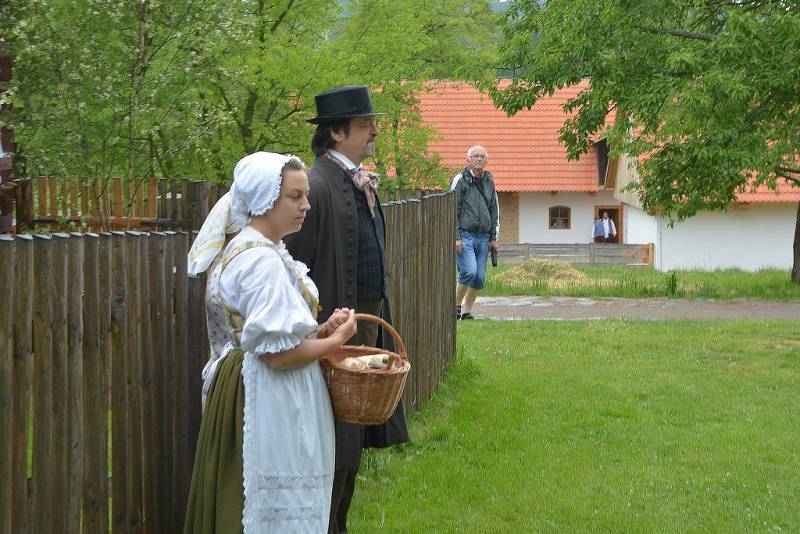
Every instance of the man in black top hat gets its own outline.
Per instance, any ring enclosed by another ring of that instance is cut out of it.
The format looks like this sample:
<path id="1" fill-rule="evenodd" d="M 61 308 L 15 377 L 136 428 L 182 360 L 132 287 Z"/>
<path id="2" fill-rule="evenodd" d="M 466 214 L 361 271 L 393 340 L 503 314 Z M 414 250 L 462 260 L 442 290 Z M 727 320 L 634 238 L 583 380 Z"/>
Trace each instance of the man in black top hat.
<path id="1" fill-rule="evenodd" d="M 310 144 L 317 158 L 308 173 L 309 179 L 311 208 L 300 231 L 284 238 L 291 255 L 308 266 L 311 277 L 319 289 L 321 310 L 317 319 L 324 323 L 336 307 L 346 307 L 381 317 L 390 322 L 385 247 L 385 222 L 377 192 L 378 176 L 361 168 L 361 162 L 374 154 L 374 141 L 379 132 L 375 117 L 386 114 L 374 112 L 366 85 L 334 88 L 315 96 L 317 115 L 308 121 L 318 126 Z M 347 516 L 364 447 L 385 447 L 409 440 L 402 400 L 392 416 L 384 425 L 364 426 L 336 421 L 336 463 L 332 495 L 329 533 L 347 533 Z M 374 323 L 359 322 L 357 335 L 349 344 L 375 346 L 394 350 L 392 338 Z"/>

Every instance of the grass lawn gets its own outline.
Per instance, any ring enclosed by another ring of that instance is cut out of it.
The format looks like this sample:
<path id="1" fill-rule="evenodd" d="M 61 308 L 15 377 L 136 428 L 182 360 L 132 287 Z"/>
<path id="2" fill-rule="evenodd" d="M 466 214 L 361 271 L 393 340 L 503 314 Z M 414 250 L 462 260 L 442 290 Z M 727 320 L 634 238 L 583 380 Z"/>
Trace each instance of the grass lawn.
<path id="1" fill-rule="evenodd" d="M 693 271 L 678 271 L 663 273 L 649 267 L 601 266 L 573 266 L 579 271 L 586 274 L 587 280 L 579 283 L 553 286 L 545 279 L 523 284 L 511 284 L 500 281 L 499 276 L 514 265 L 502 264 L 495 268 L 488 267 L 486 287 L 481 291 L 480 296 L 523 295 L 551 295 L 585 297 L 627 297 L 631 298 L 652 297 L 732 299 L 737 298 L 752 298 L 776 300 L 789 300 L 800 299 L 800 284 L 791 283 L 789 271 L 767 269 L 756 272 L 747 272 L 735 269 L 720 270 L 711 272 Z"/>
<path id="2" fill-rule="evenodd" d="M 434 533 L 438 532 L 499 533 L 584 531 L 615 532 L 709 532 L 800 531 L 800 323 L 787 321 L 671 321 L 501 322 L 478 320 L 459 324 L 457 360 L 437 395 L 411 423 L 412 443 L 389 451 L 369 451 L 365 457 L 351 513 L 351 532 Z"/>

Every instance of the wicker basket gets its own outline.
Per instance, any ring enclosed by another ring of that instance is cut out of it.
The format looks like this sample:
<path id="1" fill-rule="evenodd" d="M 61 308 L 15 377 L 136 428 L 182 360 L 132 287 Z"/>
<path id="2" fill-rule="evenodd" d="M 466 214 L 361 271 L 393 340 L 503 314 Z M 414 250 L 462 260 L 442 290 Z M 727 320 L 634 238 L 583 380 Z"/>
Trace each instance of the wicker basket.
<path id="1" fill-rule="evenodd" d="M 339 420 L 352 423 L 372 425 L 381 424 L 388 420 L 393 413 L 401 397 L 407 376 L 411 366 L 408 360 L 405 346 L 397 331 L 383 319 L 369 314 L 355 314 L 356 319 L 376 322 L 386 330 L 394 339 L 397 353 L 375 347 L 343 345 L 327 356 L 319 360 L 328 389 L 335 417 Z M 341 363 L 346 357 L 355 357 L 379 353 L 386 354 L 389 358 L 388 366 L 381 369 L 356 369 L 345 367 Z"/>

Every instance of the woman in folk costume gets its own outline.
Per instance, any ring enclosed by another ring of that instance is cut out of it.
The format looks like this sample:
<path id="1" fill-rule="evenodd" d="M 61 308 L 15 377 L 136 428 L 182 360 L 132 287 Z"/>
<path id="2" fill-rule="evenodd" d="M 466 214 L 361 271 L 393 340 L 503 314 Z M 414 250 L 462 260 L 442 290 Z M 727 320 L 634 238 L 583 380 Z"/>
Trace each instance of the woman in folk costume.
<path id="1" fill-rule="evenodd" d="M 188 274 L 195 276 L 207 271 L 205 300 L 207 324 L 210 350 L 210 357 L 202 372 L 203 385 L 202 390 L 203 406 L 220 356 L 231 339 L 219 293 L 219 281 L 222 264 L 222 252 L 227 244 L 244 226 L 243 222 L 232 218 L 230 206 L 230 193 L 226 193 L 217 202 L 207 216 L 189 252 L 187 270 Z"/>
<path id="2" fill-rule="evenodd" d="M 327 531 L 334 464 L 334 431 L 331 405 L 318 360 L 356 334 L 354 311 L 339 308 L 324 324 L 317 326 L 318 292 L 302 263 L 294 261 L 281 240 L 284 236 L 299 229 L 308 209 L 308 181 L 303 164 L 296 157 L 260 152 L 245 157 L 236 165 L 231 193 L 231 217 L 247 223 L 223 252 L 219 291 L 233 340 L 222 356 L 208 393 L 207 405 L 200 430 L 185 525 L 185 533 L 323 533 Z"/>

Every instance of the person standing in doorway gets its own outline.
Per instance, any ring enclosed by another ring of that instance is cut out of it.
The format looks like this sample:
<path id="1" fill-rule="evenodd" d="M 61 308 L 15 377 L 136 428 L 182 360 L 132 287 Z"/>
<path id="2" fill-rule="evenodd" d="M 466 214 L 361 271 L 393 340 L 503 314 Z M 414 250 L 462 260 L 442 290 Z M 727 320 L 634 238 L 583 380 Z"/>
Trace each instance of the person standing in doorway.
<path id="1" fill-rule="evenodd" d="M 592 235 L 593 241 L 596 243 L 604 243 L 606 242 L 604 226 L 605 226 L 602 217 L 600 217 L 595 220 L 593 224 Z"/>
<path id="2" fill-rule="evenodd" d="M 499 225 L 499 206 L 492 174 L 485 169 L 488 162 L 488 153 L 484 147 L 476 145 L 467 150 L 467 167 L 452 180 L 451 188 L 456 194 L 457 223 L 457 239 L 455 243 L 457 258 L 458 279 L 456 293 L 456 319 L 467 320 L 473 318 L 471 311 L 479 290 L 483 288 L 489 252 L 498 250 L 497 244 Z"/>
<path id="3" fill-rule="evenodd" d="M 598 218 L 593 225 L 592 236 L 595 243 L 611 243 L 615 241 L 616 235 L 617 233 L 614 221 L 609 216 L 607 211 L 604 211 L 601 218 Z"/>
<path id="4" fill-rule="evenodd" d="M 307 265 L 312 279 L 319 288 L 321 308 L 318 319 L 322 323 L 338 308 L 354 308 L 357 312 L 377 315 L 391 323 L 388 295 L 385 237 L 385 221 L 378 194 L 378 176 L 363 169 L 361 163 L 374 154 L 375 139 L 379 132 L 375 117 L 384 114 L 374 112 L 367 86 L 336 87 L 315 96 L 317 115 L 308 121 L 318 126 L 310 143 L 316 159 L 308 173 L 311 205 L 301 231 L 284 239 L 293 257 Z M 366 426 L 336 421 L 336 460 L 331 505 L 329 533 L 347 533 L 347 516 L 354 490 L 363 448 L 368 447 L 380 448 L 408 441 L 408 432 L 402 399 L 394 413 L 384 425 Z M 350 344 L 373 346 L 394 350 L 391 336 L 387 335 L 374 323 L 359 322 L 357 334 Z"/>
<path id="5" fill-rule="evenodd" d="M 603 234 L 605 238 L 605 243 L 611 243 L 615 242 L 617 233 L 614 221 L 610 218 L 607 211 L 604 211 L 602 215 L 603 230 Z"/>

